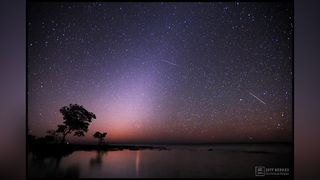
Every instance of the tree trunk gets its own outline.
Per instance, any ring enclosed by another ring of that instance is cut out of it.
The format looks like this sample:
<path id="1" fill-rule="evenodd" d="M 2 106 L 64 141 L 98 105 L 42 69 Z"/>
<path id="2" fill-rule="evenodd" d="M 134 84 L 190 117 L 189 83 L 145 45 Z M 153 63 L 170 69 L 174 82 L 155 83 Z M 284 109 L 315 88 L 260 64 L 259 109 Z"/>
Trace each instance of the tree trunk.
<path id="1" fill-rule="evenodd" d="M 66 134 L 63 134 L 63 136 L 61 140 L 61 144 L 64 144 L 65 142 L 65 138 Z"/>
<path id="2" fill-rule="evenodd" d="M 66 135 L 70 133 L 71 132 L 70 128 L 67 132 L 63 133 L 63 135 L 61 143 L 64 144 L 65 144 L 65 139 Z"/>
<path id="3" fill-rule="evenodd" d="M 65 135 L 64 133 L 62 139 L 61 143 L 64 144 L 65 144 L 65 138 L 67 134 L 66 132 Z"/>

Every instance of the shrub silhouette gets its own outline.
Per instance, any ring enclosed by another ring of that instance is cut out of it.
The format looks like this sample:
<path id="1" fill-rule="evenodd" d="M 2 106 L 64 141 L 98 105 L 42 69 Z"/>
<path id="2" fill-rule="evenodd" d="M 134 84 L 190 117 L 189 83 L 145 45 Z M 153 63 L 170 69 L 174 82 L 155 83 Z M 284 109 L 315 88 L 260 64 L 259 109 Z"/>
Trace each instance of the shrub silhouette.
<path id="1" fill-rule="evenodd" d="M 88 129 L 89 124 L 92 122 L 92 119 L 96 119 L 96 117 L 94 113 L 88 111 L 82 106 L 75 104 L 70 104 L 69 106 L 65 106 L 60 109 L 60 111 L 62 114 L 64 119 L 63 124 L 58 125 L 58 127 L 56 131 L 57 132 L 62 134 L 61 143 L 65 143 L 66 136 L 71 133 L 74 132 L 75 137 L 76 136 L 84 136 Z"/>
<path id="2" fill-rule="evenodd" d="M 59 142 L 59 138 L 58 133 L 56 130 L 52 129 L 53 130 L 48 130 L 47 133 L 48 135 L 46 136 L 51 136 L 53 138 L 53 142 Z"/>
<path id="3" fill-rule="evenodd" d="M 98 144 L 103 144 L 104 143 L 104 139 L 107 134 L 106 132 L 102 133 L 101 133 L 98 131 L 94 133 L 93 137 L 98 139 Z"/>

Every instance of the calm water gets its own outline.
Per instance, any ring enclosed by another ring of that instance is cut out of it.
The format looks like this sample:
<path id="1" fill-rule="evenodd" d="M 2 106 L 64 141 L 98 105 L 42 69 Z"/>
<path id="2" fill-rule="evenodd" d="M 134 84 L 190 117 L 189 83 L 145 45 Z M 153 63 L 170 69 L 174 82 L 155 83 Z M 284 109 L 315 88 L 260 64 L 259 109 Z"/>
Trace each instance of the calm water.
<path id="1" fill-rule="evenodd" d="M 216 145 L 214 146 L 167 146 L 170 150 L 145 150 L 133 151 L 129 150 L 117 151 L 76 151 L 64 157 L 59 158 L 47 157 L 39 157 L 30 152 L 28 155 L 28 169 L 29 177 L 84 177 L 88 178 L 129 177 L 207 177 L 220 178 L 227 177 L 228 178 L 255 177 L 254 166 L 260 166 L 286 168 L 290 167 L 292 154 L 290 146 L 282 145 Z"/>

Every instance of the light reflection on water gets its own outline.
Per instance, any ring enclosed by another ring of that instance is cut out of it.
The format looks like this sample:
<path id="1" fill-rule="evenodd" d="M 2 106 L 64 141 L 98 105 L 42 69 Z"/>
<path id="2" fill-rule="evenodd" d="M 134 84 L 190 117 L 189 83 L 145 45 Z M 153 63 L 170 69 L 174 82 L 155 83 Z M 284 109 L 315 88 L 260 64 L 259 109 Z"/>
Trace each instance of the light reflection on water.
<path id="1" fill-rule="evenodd" d="M 140 151 L 137 151 L 136 154 L 135 168 L 136 170 L 136 176 L 139 177 L 139 173 L 140 161 Z"/>
<path id="2" fill-rule="evenodd" d="M 88 177 L 93 178 L 124 177 L 232 177 L 254 177 L 254 167 L 258 165 L 269 167 L 290 167 L 290 161 L 291 157 L 290 146 L 263 146 L 259 145 L 253 146 L 222 146 L 181 146 L 169 147 L 170 150 L 143 150 L 133 151 L 129 150 L 117 151 L 76 151 L 64 157 L 57 158 L 49 157 L 39 157 L 31 153 L 28 156 L 28 171 L 30 177 Z"/>

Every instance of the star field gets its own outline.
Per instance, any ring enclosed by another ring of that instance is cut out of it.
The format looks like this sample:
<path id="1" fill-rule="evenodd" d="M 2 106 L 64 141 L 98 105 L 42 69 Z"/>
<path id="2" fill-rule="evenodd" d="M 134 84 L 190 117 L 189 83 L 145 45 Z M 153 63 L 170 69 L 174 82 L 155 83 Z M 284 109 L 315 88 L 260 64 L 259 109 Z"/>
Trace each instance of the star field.
<path id="1" fill-rule="evenodd" d="M 243 2 L 183 3 L 102 3 L 29 3 L 28 30 L 28 125 L 34 135 L 43 136 L 48 129 L 54 129 L 62 120 L 62 116 L 59 112 L 60 108 L 71 103 L 81 104 L 90 111 L 96 113 L 97 119 L 92 122 L 85 138 L 67 137 L 72 141 L 92 141 L 92 134 L 96 131 L 106 131 L 110 142 L 150 142 L 154 143 L 183 142 L 241 142 L 290 141 L 292 137 L 292 68 L 293 28 L 292 5 L 287 3 L 247 3 Z"/>

